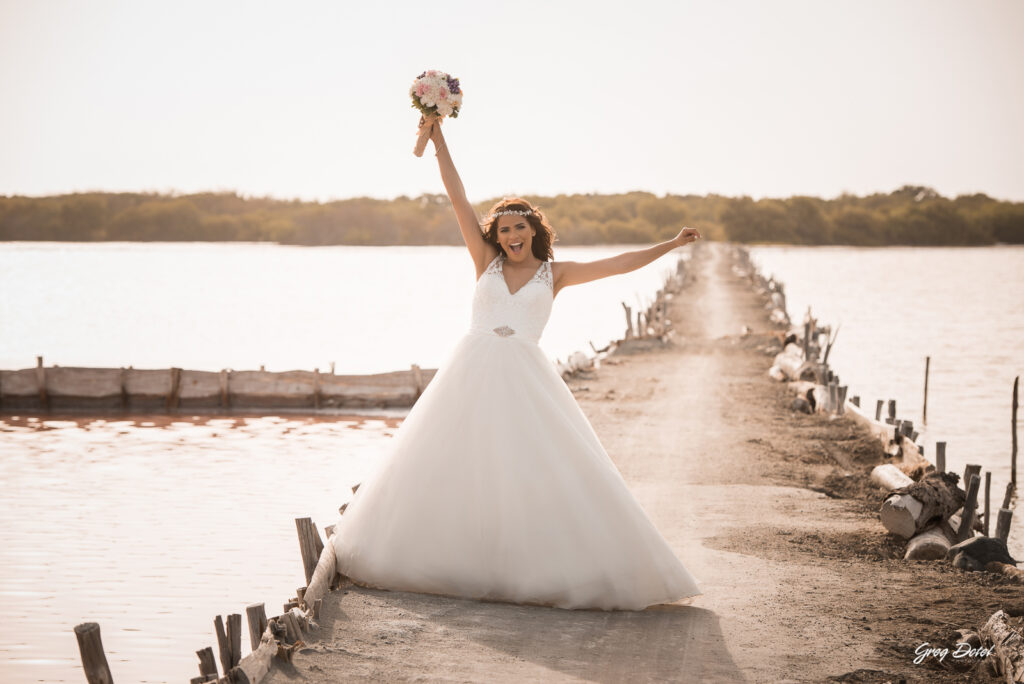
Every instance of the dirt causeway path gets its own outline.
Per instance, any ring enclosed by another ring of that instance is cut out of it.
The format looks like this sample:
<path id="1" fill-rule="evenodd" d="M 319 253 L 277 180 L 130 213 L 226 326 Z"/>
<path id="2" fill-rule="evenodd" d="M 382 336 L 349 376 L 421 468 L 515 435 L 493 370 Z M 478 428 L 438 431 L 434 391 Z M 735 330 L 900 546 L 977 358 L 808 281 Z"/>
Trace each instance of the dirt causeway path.
<path id="1" fill-rule="evenodd" d="M 852 681 L 991 681 L 980 664 L 931 659 L 915 665 L 915 650 L 923 643 L 954 649 L 953 627 L 978 626 L 993 612 L 1021 600 L 1021 589 L 989 576 L 955 570 L 945 563 L 902 562 L 900 549 L 876 520 L 881 491 L 866 483 L 866 472 L 884 458 L 880 448 L 846 421 L 790 412 L 787 388 L 767 377 L 775 335 L 760 298 L 732 270 L 730 247 L 718 243 L 698 244 L 685 288 L 670 304 L 676 335 L 673 345 L 633 344 L 613 356 L 597 371 L 570 383 L 579 403 L 640 503 L 705 591 L 691 606 L 666 604 L 639 611 L 564 610 L 373 590 L 350 585 L 325 597 L 320 629 L 289 664 L 275 664 L 267 682 L 429 681 L 514 682 L 721 682 Z"/>

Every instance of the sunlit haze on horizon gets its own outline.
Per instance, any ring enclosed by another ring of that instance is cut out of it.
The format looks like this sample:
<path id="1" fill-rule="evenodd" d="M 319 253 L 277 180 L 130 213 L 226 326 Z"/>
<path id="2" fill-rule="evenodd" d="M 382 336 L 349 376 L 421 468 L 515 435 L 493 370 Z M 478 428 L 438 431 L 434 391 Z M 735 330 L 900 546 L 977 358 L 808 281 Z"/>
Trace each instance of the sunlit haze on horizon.
<path id="1" fill-rule="evenodd" d="M 84 191 L 237 192 L 243 195 L 323 200 L 363 196 L 382 198 L 444 192 L 431 146 L 421 159 L 412 154 L 418 113 L 411 107 L 407 88 L 420 71 L 437 68 L 458 77 L 464 89 L 463 113 L 443 128 L 471 201 L 509 195 L 633 192 L 766 197 L 886 193 L 908 184 L 930 186 L 945 196 L 982 192 L 998 199 L 1024 199 L 1024 2 L 858 1 L 854 2 L 408 3 L 89 2 L 0 0 L 0 195 L 45 195 Z"/>

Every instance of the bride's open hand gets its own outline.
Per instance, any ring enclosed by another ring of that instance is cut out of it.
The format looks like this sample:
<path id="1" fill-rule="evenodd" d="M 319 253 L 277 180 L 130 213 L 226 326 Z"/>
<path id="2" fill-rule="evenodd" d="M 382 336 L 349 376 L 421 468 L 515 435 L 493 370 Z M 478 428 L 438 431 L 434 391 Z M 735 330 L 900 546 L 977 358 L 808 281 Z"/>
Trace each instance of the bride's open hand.
<path id="1" fill-rule="evenodd" d="M 683 246 L 691 243 L 702 237 L 697 229 L 684 227 L 673 240 L 678 246 Z"/>

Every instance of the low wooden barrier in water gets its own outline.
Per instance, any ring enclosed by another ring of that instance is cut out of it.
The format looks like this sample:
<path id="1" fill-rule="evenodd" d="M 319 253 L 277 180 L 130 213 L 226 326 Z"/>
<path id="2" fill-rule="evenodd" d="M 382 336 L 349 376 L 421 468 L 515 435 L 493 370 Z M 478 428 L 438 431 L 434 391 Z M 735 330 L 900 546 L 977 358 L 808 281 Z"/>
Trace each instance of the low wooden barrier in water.
<path id="1" fill-rule="evenodd" d="M 0 413 L 62 411 L 67 412 L 182 413 L 200 411 L 261 410 L 313 410 L 389 408 L 411 408 L 438 371 L 414 365 L 408 370 L 362 375 L 337 375 L 332 372 L 296 370 L 280 372 L 224 369 L 218 372 L 177 368 L 157 369 L 45 366 L 40 355 L 35 368 L 0 370 Z M 565 360 L 554 360 L 558 373 L 565 378 L 596 368 L 626 340 L 656 339 L 666 344 L 672 337 L 672 324 L 667 315 L 668 302 L 686 285 L 686 259 L 681 256 L 646 310 L 636 312 L 635 327 L 631 309 L 623 302 L 628 322 L 624 337 L 598 349 L 590 342 L 592 354 L 577 350 Z"/>
<path id="2" fill-rule="evenodd" d="M 152 369 L 43 366 L 41 355 L 35 368 L 0 371 L 0 412 L 98 411 L 111 412 L 161 412 L 174 413 L 206 410 L 257 409 L 321 409 L 410 407 L 436 374 L 436 369 L 422 369 L 415 365 L 408 370 L 366 375 L 341 375 L 299 370 L 279 372 L 244 370 L 201 371 L 177 368 Z"/>

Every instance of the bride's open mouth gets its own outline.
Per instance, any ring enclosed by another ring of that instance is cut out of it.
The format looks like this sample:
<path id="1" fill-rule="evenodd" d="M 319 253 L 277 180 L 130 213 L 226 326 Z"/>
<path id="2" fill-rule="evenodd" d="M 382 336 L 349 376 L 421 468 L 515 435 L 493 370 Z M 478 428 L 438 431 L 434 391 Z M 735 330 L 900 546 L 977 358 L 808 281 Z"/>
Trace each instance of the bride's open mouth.
<path id="1" fill-rule="evenodd" d="M 509 245 L 511 253 L 518 255 L 522 250 L 523 244 L 521 241 L 516 243 L 510 243 Z"/>

